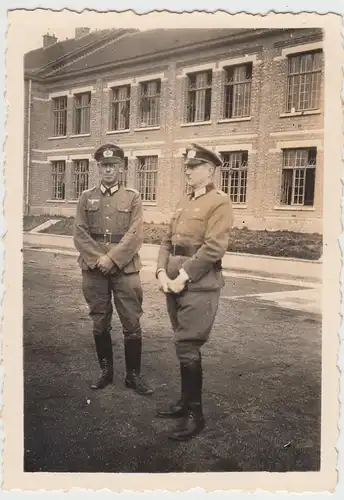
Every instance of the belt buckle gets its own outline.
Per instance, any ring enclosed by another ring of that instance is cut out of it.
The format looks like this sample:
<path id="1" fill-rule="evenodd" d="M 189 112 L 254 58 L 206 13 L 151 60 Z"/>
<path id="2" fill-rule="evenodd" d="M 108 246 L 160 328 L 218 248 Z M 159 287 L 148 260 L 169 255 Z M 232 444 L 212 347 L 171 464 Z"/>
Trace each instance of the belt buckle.
<path id="1" fill-rule="evenodd" d="M 104 242 L 105 244 L 109 244 L 111 243 L 111 239 L 112 233 L 107 232 L 109 233 L 104 233 Z"/>

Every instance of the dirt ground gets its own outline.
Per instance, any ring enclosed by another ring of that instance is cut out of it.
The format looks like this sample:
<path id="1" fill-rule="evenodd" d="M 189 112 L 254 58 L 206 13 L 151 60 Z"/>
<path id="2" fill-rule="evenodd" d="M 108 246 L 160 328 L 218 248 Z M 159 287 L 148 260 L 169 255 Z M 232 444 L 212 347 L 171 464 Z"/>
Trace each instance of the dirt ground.
<path id="1" fill-rule="evenodd" d="M 141 277 L 144 289 L 144 316 L 142 322 L 144 333 L 143 372 L 156 391 L 151 398 L 142 397 L 123 387 L 124 360 L 122 335 L 116 314 L 113 321 L 113 344 L 115 356 L 115 383 L 103 391 L 93 392 L 88 387 L 98 371 L 88 312 L 82 296 L 80 274 L 74 257 L 24 250 L 24 374 L 25 378 L 24 453 L 24 471 L 69 472 L 142 472 L 303 471 L 318 470 L 320 465 L 321 327 L 320 316 L 274 307 L 249 296 L 244 300 L 229 300 L 232 296 L 292 289 L 288 286 L 239 278 L 226 278 L 226 285 L 211 339 L 203 351 L 204 373 L 204 407 L 206 426 L 204 433 L 188 443 L 172 443 L 166 439 L 174 421 L 155 419 L 155 407 L 178 396 L 179 384 L 177 362 L 163 296 L 157 289 L 152 270 L 144 270 Z"/>

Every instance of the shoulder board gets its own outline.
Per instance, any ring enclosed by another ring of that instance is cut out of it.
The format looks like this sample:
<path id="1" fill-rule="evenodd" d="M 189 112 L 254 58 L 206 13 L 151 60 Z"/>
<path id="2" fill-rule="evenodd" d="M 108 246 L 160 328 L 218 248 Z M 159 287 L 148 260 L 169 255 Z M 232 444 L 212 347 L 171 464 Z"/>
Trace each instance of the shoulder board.
<path id="1" fill-rule="evenodd" d="M 227 195 L 224 191 L 220 190 L 216 190 L 216 193 L 222 196 L 224 196 L 228 197 L 228 193 Z"/>
<path id="2" fill-rule="evenodd" d="M 82 193 L 90 193 L 95 190 L 97 186 L 94 186 L 88 189 L 83 191 Z"/>
<path id="3" fill-rule="evenodd" d="M 139 191 L 134 188 L 126 187 L 125 186 L 125 190 L 133 192 L 137 194 L 140 194 Z"/>

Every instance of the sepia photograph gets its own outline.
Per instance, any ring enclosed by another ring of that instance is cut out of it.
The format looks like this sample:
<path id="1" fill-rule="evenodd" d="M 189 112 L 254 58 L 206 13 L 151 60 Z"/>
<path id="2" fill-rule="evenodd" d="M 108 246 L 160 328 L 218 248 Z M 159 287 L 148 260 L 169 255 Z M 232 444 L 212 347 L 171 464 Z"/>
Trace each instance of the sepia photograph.
<path id="1" fill-rule="evenodd" d="M 17 458 L 22 473 L 121 473 L 154 475 L 169 473 L 323 473 L 324 445 L 328 450 L 329 483 L 334 486 L 338 374 L 336 369 L 339 311 L 339 221 L 330 220 L 335 196 L 339 205 L 340 151 L 332 150 L 332 165 L 326 160 L 325 115 L 327 84 L 339 93 L 334 108 L 340 107 L 340 88 L 335 86 L 337 76 L 324 78 L 331 58 L 331 24 L 314 18 L 262 21 L 252 16 L 246 24 L 228 16 L 226 22 L 190 22 L 190 17 L 163 17 L 161 24 L 132 13 L 119 13 L 87 14 L 49 12 L 46 25 L 39 10 L 20 63 L 22 120 L 14 132 L 20 145 L 22 189 L 19 193 L 21 256 L 21 331 L 16 335 L 21 354 L 22 428 L 22 456 Z M 19 34 L 26 15 L 29 23 L 35 12 L 12 12 Z M 334 412 L 326 439 L 323 411 Z M 335 310 L 324 316 L 324 302 Z M 327 171 L 334 170 L 332 189 Z M 341 26 L 335 17 L 334 31 Z"/>

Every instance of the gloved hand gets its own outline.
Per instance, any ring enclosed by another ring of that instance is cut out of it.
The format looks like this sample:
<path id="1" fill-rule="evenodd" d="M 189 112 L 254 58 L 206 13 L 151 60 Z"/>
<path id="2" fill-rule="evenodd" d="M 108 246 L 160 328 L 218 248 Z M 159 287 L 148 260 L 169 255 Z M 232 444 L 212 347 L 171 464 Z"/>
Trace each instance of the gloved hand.
<path id="1" fill-rule="evenodd" d="M 170 280 L 167 275 L 165 270 L 160 270 L 157 276 L 160 285 L 160 289 L 165 293 L 169 293 L 169 286 Z"/>
<path id="2" fill-rule="evenodd" d="M 181 293 L 184 289 L 189 278 L 183 269 L 181 269 L 178 276 L 174 280 L 170 280 L 168 284 L 169 290 L 174 293 L 177 294 Z"/>

